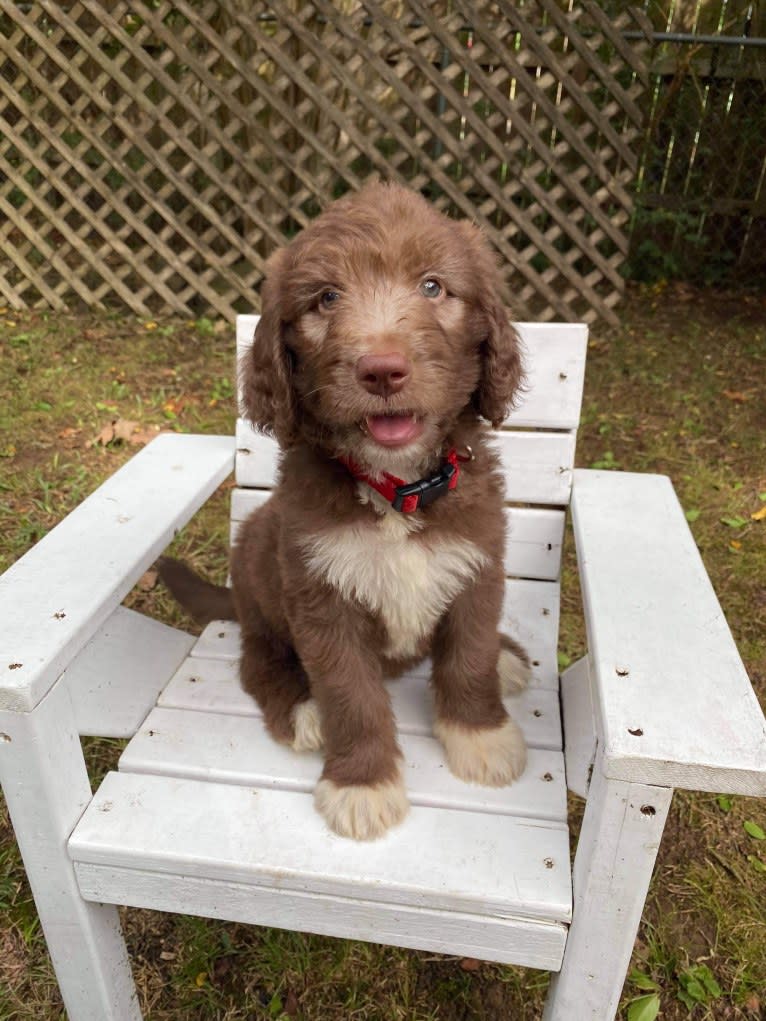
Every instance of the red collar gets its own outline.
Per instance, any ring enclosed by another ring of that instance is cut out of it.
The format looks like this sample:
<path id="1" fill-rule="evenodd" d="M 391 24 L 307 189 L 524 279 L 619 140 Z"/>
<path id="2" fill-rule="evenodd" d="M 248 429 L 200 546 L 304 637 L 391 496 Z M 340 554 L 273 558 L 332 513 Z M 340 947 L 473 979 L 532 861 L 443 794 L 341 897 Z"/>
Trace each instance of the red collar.
<path id="1" fill-rule="evenodd" d="M 372 477 L 365 472 L 349 458 L 339 456 L 338 460 L 346 466 L 355 479 L 366 483 L 391 503 L 394 509 L 406 514 L 413 513 L 431 503 L 444 493 L 456 487 L 460 473 L 459 462 L 460 458 L 455 448 L 451 448 L 438 470 L 430 475 L 415 482 L 409 483 L 384 471 L 380 479 Z"/>

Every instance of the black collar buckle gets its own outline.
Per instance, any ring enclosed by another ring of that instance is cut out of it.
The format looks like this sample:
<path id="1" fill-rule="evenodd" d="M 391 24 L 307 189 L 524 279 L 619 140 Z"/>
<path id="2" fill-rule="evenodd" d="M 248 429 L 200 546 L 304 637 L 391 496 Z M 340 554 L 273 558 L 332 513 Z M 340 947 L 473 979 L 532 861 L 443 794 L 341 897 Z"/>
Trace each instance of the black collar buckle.
<path id="1" fill-rule="evenodd" d="M 429 505 L 451 488 L 450 484 L 457 473 L 457 466 L 450 461 L 445 461 L 439 469 L 431 475 L 412 483 L 402 485 L 395 487 L 395 494 L 392 505 L 395 510 L 406 513 L 410 513 Z"/>

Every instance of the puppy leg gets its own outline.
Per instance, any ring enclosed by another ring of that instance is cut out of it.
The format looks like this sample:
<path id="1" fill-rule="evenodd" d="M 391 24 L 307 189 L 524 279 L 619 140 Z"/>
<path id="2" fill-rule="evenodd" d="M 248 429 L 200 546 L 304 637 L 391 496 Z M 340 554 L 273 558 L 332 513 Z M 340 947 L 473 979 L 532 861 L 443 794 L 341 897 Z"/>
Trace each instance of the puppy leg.
<path id="1" fill-rule="evenodd" d="M 498 666 L 503 659 L 497 627 L 502 597 L 503 578 L 500 572 L 489 568 L 476 583 L 459 596 L 441 623 L 433 647 L 433 679 L 436 707 L 434 732 L 444 746 L 449 767 L 454 774 L 464 780 L 491 786 L 502 786 L 510 783 L 522 773 L 526 763 L 526 746 L 520 729 L 506 711 L 501 700 Z"/>
<path id="2" fill-rule="evenodd" d="M 243 688 L 254 697 L 261 709 L 267 728 L 274 739 L 291 747 L 297 751 L 309 751 L 322 748 L 321 718 L 316 700 L 311 697 L 308 680 L 299 660 L 292 648 L 276 639 L 252 632 L 243 632 L 240 668 L 240 677 Z"/>
<path id="3" fill-rule="evenodd" d="M 305 612 L 296 631 L 298 649 L 319 705 L 326 756 L 323 772 L 315 790 L 315 805 L 329 827 L 339 835 L 359 840 L 375 840 L 403 819 L 409 808 L 401 772 L 401 755 L 396 741 L 395 726 L 388 693 L 383 683 L 380 661 L 374 651 L 374 642 L 346 603 L 337 613 L 324 601 L 320 620 Z"/>

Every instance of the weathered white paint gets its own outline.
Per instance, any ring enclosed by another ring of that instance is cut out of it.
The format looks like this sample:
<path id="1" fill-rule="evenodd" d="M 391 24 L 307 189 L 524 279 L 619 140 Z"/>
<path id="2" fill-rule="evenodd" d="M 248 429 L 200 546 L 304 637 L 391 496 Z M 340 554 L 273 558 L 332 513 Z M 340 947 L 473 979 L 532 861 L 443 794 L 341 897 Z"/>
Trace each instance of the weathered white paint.
<path id="1" fill-rule="evenodd" d="M 236 422 L 236 449 L 235 478 L 238 486 L 272 489 L 276 482 L 279 449 L 275 439 L 257 432 L 248 422 L 240 418 Z"/>
<path id="2" fill-rule="evenodd" d="M 160 435 L 117 472 L 0 577 L 0 708 L 31 711 L 183 524 L 194 514 L 231 470 L 234 446 L 230 437 L 174 435 Z"/>
<path id="3" fill-rule="evenodd" d="M 191 904 L 198 915 L 231 921 L 275 927 L 493 961 L 554 970 L 560 966 L 567 932 L 566 924 L 398 905 L 282 889 L 265 889 L 246 884 L 129 869 L 120 870 L 94 865 L 75 865 L 83 896 L 96 902 L 113 898 L 123 904 L 159 911 L 186 912 Z"/>
<path id="4" fill-rule="evenodd" d="M 521 340 L 526 377 L 525 392 L 506 421 L 505 426 L 515 428 L 575 429 L 579 426 L 589 328 L 584 324 L 544 323 L 517 323 L 516 328 Z"/>
<path id="5" fill-rule="evenodd" d="M 563 506 L 569 503 L 572 480 L 576 434 L 572 432 L 519 432 L 504 429 L 490 432 L 489 439 L 499 454 L 505 479 L 505 500 L 512 502 Z"/>
<path id="6" fill-rule="evenodd" d="M 572 512 L 585 612 L 597 727 L 606 773 L 613 778 L 708 791 L 766 795 L 766 723 L 670 481 L 660 476 L 577 470 Z"/>
<path id="7" fill-rule="evenodd" d="M 198 703 L 196 709 L 158 708 L 153 710 L 122 754 L 119 765 L 120 771 L 158 774 L 250 786 L 312 792 L 321 773 L 324 755 L 318 751 L 297 753 L 271 739 L 258 715 L 238 716 L 201 710 Z M 495 788 L 461 782 L 446 768 L 444 751 L 437 740 L 428 734 L 401 733 L 399 740 L 403 756 L 402 773 L 411 803 L 566 822 L 566 792 L 562 754 L 559 750 L 530 747 L 526 769 L 511 787 Z M 531 714 L 524 714 L 520 720 L 529 734 Z"/>
<path id="8" fill-rule="evenodd" d="M 127 773 L 109 773 L 87 809 L 69 841 L 70 854 L 75 862 L 246 884 L 265 889 L 309 892 L 398 905 L 562 922 L 571 918 L 568 828 L 560 823 L 413 805 L 406 820 L 377 841 L 361 843 L 331 834 L 315 809 L 311 794 Z M 423 849 L 439 849 L 439 865 L 436 869 L 433 854 Z"/>
<path id="9" fill-rule="evenodd" d="M 573 879 L 574 897 L 573 916 L 561 971 L 554 975 L 542 1021 L 611 1021 L 615 1017 L 672 795 L 673 790 L 607 779 L 603 774 L 601 763 L 597 763 L 592 780 L 575 858 Z"/>
<path id="10" fill-rule="evenodd" d="M 79 733 L 109 737 L 129 737 L 134 734 L 154 704 L 158 695 L 179 667 L 194 644 L 195 639 L 184 632 L 164 625 L 141 614 L 120 606 L 110 616 L 64 672 L 61 679 L 70 692 Z"/>
<path id="11" fill-rule="evenodd" d="M 564 749 L 568 789 L 583 798 L 587 797 L 597 749 L 597 738 L 595 729 L 590 680 L 587 657 L 583 657 L 561 674 L 561 700 L 565 739 Z"/>
<path id="12" fill-rule="evenodd" d="M 244 716 L 261 715 L 256 703 L 239 685 L 236 658 L 218 659 L 192 655 L 177 671 L 158 700 L 160 706 Z M 561 750 L 562 742 L 558 691 L 537 687 L 531 687 L 518 694 L 505 697 L 504 703 L 511 714 L 520 724 L 529 744 L 535 747 Z M 389 683 L 388 687 L 398 730 L 402 733 L 428 735 L 432 733 L 434 716 L 432 695 L 428 681 L 429 670 L 425 661 L 421 669 Z M 214 629 L 220 624 L 215 621 L 210 627 Z"/>
<path id="13" fill-rule="evenodd" d="M 0 710 L 0 780 L 65 1005 L 71 1021 L 141 1021 L 134 987 L 116 908 L 83 901 L 66 849 L 68 836 L 92 796 L 68 691 L 60 682 L 28 713 Z"/>

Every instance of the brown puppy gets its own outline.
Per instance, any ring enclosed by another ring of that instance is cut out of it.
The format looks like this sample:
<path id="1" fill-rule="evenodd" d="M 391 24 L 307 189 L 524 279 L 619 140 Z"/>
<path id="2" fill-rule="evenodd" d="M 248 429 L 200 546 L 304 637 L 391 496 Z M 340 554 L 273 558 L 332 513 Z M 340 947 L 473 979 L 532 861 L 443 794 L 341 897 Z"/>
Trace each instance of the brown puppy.
<path id="1" fill-rule="evenodd" d="M 337 202 L 270 260 L 255 340 L 241 368 L 245 412 L 256 427 L 276 436 L 283 451 L 278 484 L 270 500 L 243 525 L 231 559 L 234 608 L 242 630 L 241 681 L 259 704 L 271 735 L 299 750 L 325 746 L 325 765 L 314 798 L 331 829 L 360 840 L 377 837 L 403 818 L 408 808 L 393 717 L 384 680 L 431 654 L 436 717 L 434 727 L 453 773 L 466 780 L 491 785 L 509 784 L 525 768 L 525 741 L 501 702 L 501 681 L 520 687 L 529 667 L 522 649 L 497 634 L 504 589 L 503 485 L 481 419 L 500 424 L 510 408 L 522 374 L 517 339 L 497 294 L 498 272 L 486 243 L 473 225 L 447 220 L 418 195 L 398 186 L 377 184 Z M 395 508 L 371 483 L 386 485 L 386 472 L 409 483 L 441 472 L 441 479 L 409 514 Z"/>

